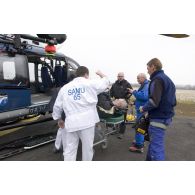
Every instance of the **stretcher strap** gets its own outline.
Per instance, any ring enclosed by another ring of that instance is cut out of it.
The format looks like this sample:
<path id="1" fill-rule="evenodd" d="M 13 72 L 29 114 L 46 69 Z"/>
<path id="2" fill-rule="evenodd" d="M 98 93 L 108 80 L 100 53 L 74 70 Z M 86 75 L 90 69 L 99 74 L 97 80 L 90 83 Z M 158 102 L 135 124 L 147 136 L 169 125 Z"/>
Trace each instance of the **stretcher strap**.
<path id="1" fill-rule="evenodd" d="M 145 135 L 146 132 L 147 131 L 141 128 L 138 128 L 137 131 L 138 132 L 144 135 Z"/>
<path id="2" fill-rule="evenodd" d="M 98 107 L 99 109 L 104 112 L 108 114 L 114 114 L 114 105 L 110 110 L 106 110 L 99 106 Z"/>

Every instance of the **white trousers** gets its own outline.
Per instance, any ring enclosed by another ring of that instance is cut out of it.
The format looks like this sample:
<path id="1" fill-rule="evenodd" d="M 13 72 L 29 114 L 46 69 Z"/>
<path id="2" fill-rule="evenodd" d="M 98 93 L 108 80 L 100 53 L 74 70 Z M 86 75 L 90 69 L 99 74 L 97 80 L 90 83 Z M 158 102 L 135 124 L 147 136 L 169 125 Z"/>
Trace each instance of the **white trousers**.
<path id="1" fill-rule="evenodd" d="M 93 146 L 94 138 L 95 126 L 89 128 L 73 132 L 66 132 L 62 134 L 63 136 L 63 143 L 64 151 L 63 153 L 65 162 L 66 161 L 76 161 L 77 151 L 78 150 L 79 138 L 81 139 L 82 147 L 82 160 L 85 161 L 91 161 L 93 157 Z"/>
<path id="2" fill-rule="evenodd" d="M 62 131 L 66 131 L 64 130 L 60 128 L 59 128 L 57 132 L 55 143 L 55 147 L 58 151 L 59 150 L 62 148 Z"/>

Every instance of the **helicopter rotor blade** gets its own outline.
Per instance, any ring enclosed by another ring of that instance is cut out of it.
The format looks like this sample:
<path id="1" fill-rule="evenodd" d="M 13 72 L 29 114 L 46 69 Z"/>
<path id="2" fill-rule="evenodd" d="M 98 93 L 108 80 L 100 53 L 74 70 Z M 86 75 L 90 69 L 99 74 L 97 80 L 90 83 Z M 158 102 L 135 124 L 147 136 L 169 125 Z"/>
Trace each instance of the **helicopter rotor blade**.
<path id="1" fill-rule="evenodd" d="M 190 36 L 186 34 L 159 34 L 161 35 L 170 37 L 175 38 L 185 38 Z"/>
<path id="2" fill-rule="evenodd" d="M 38 34 L 36 35 L 40 38 L 47 39 L 56 39 L 57 43 L 59 44 L 63 43 L 66 39 L 67 38 L 66 34 Z"/>

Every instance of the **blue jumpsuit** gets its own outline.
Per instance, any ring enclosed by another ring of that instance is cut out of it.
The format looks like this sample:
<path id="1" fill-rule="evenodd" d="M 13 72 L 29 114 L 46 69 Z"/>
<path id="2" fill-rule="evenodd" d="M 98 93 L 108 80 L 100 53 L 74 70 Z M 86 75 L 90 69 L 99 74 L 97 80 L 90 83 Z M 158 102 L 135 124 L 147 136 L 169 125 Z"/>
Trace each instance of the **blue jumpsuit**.
<path id="1" fill-rule="evenodd" d="M 136 99 L 135 103 L 136 115 L 138 121 L 139 119 L 143 115 L 139 110 L 140 106 L 143 106 L 148 100 L 148 91 L 149 81 L 147 80 L 145 80 L 143 84 L 142 84 L 138 90 L 139 91 L 134 90 L 133 93 L 133 94 Z M 135 142 L 136 147 L 141 148 L 143 147 L 144 143 L 144 135 L 140 133 L 136 133 L 135 135 L 135 139 L 136 143 Z"/>

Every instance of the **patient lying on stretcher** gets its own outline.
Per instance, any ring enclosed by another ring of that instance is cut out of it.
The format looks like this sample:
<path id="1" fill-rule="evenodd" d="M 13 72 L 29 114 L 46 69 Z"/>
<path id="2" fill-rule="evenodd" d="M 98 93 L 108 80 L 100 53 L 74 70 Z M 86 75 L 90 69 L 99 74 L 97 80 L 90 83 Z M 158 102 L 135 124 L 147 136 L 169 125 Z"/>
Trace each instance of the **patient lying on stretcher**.
<path id="1" fill-rule="evenodd" d="M 100 118 L 105 118 L 113 116 L 116 117 L 120 116 L 124 114 L 124 110 L 127 109 L 127 104 L 126 100 L 122 99 L 118 99 L 112 100 L 108 92 L 104 92 L 98 95 L 98 100 L 97 107 L 98 113 Z"/>

